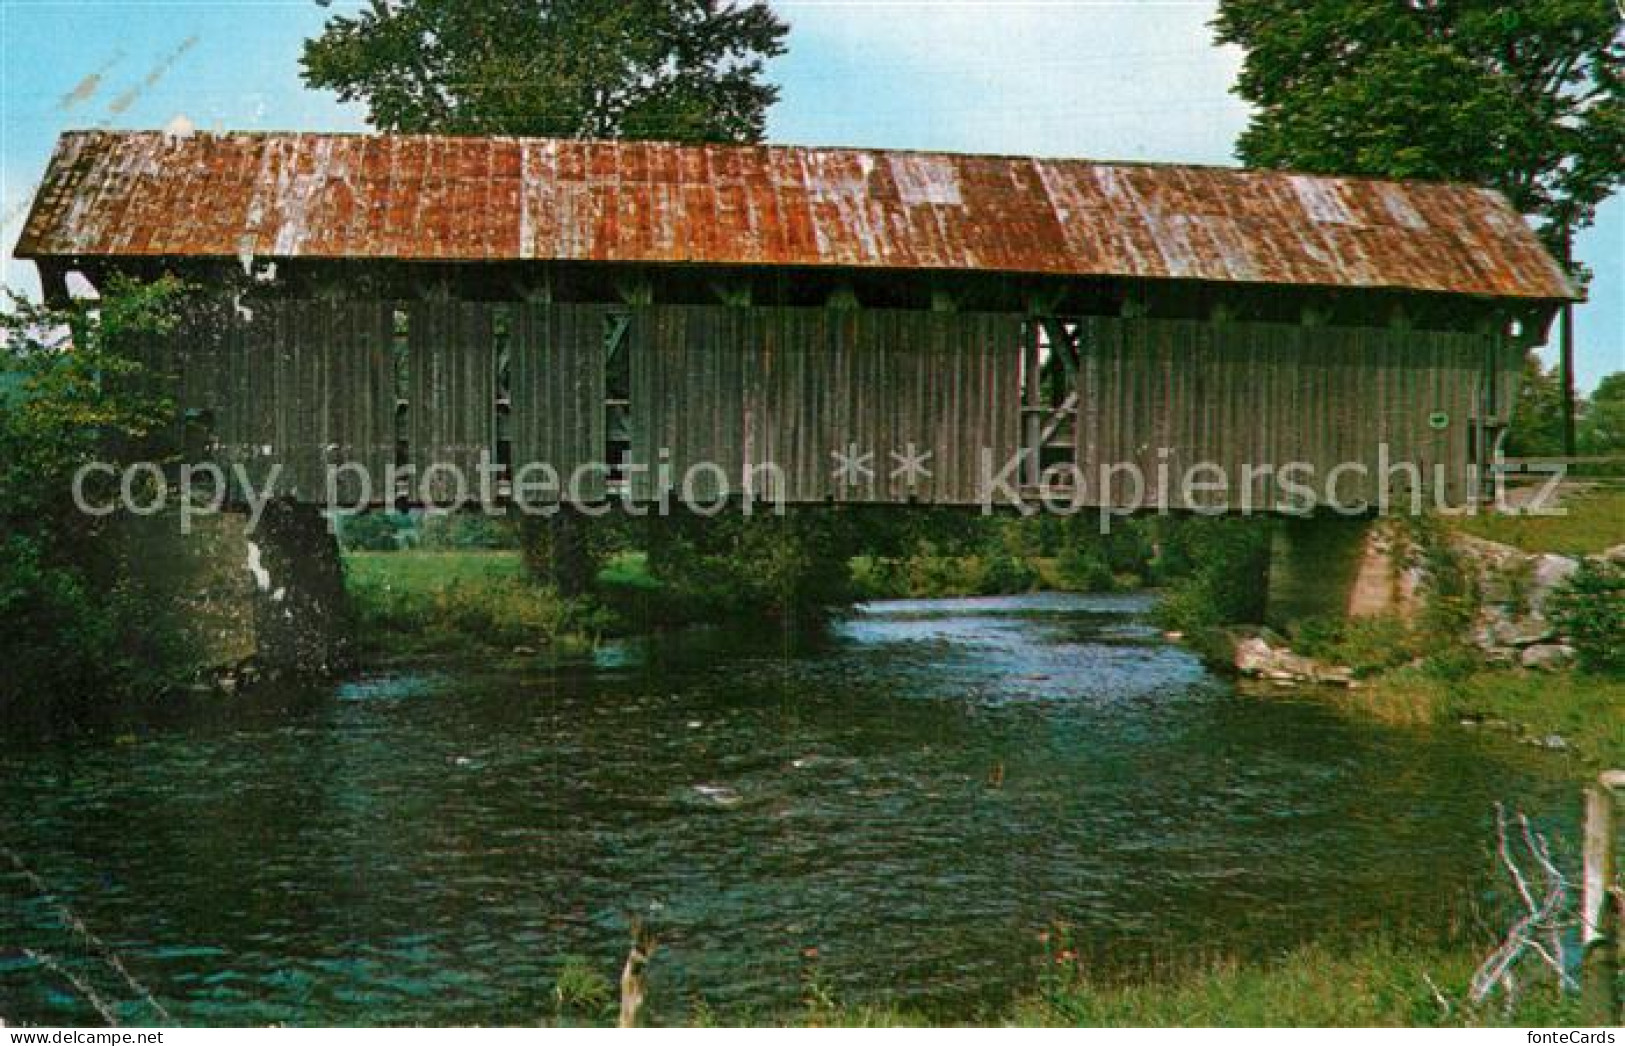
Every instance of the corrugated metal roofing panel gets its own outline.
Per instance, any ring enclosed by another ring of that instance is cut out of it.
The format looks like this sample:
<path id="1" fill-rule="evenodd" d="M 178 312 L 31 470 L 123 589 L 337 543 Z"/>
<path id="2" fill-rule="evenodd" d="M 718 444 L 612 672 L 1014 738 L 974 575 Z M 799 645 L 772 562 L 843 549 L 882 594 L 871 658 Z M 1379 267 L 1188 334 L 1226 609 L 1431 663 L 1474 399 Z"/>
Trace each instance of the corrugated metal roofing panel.
<path id="1" fill-rule="evenodd" d="M 62 136 L 16 251 L 19 257 L 170 256 L 504 261 L 517 259 L 734 265 L 879 267 L 1402 289 L 1541 300 L 1574 296 L 1560 268 L 1499 194 L 1475 187 L 1304 176 L 1280 172 L 855 149 L 290 133 L 169 136 L 155 132 L 72 132 Z"/>

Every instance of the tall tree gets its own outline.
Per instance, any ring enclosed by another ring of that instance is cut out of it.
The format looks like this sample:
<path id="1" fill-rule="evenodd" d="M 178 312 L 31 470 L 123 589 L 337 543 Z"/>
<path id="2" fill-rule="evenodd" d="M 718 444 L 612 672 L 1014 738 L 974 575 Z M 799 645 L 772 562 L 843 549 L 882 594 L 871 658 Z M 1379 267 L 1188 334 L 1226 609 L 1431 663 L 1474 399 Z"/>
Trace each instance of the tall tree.
<path id="1" fill-rule="evenodd" d="M 1617 372 L 1604 377 L 1586 404 L 1581 433 L 1581 448 L 1584 453 L 1601 456 L 1625 453 L 1625 372 Z"/>
<path id="2" fill-rule="evenodd" d="M 372 124 L 385 131 L 750 142 L 762 139 L 767 109 L 777 100 L 778 89 L 762 79 L 766 60 L 783 52 L 787 25 L 762 2 L 737 3 L 732 0 L 371 0 L 359 14 L 332 16 L 320 36 L 306 41 L 301 62 L 306 85 L 335 90 L 343 101 L 365 101 Z"/>
<path id="3" fill-rule="evenodd" d="M 1502 189 L 1519 211 L 1538 220 L 1543 237 L 1561 253 L 1571 233 L 1590 224 L 1598 205 L 1625 180 L 1625 9 L 1615 0 L 1221 0 L 1214 25 L 1219 41 L 1241 46 L 1246 55 L 1236 90 L 1256 111 L 1237 148 L 1244 163 L 1256 166 L 1393 177 L 1469 181 Z"/>

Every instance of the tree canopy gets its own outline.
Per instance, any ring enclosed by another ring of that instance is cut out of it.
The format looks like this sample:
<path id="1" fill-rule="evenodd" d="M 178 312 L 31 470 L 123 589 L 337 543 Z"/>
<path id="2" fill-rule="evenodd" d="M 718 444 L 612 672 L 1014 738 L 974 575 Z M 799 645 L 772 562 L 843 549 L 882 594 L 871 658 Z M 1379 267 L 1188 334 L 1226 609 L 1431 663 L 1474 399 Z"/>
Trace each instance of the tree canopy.
<path id="1" fill-rule="evenodd" d="M 1625 453 L 1625 372 L 1617 372 L 1603 378 L 1585 406 L 1580 430 L 1580 445 L 1583 453 L 1601 456 Z"/>
<path id="2" fill-rule="evenodd" d="M 1236 92 L 1256 110 L 1237 147 L 1248 165 L 1329 173 L 1475 182 L 1501 189 L 1522 213 L 1537 218 L 1548 243 L 1561 248 L 1564 234 L 1589 225 L 1599 205 L 1625 178 L 1625 9 L 1615 0 L 1221 0 L 1214 26 L 1219 41 L 1240 46 L 1246 53 Z"/>
<path id="3" fill-rule="evenodd" d="M 746 142 L 759 141 L 778 89 L 763 80 L 765 60 L 782 53 L 788 26 L 763 3 L 726 0 L 371 0 L 359 14 L 331 16 L 320 36 L 306 41 L 301 62 L 306 85 L 335 90 L 342 101 L 365 101 L 371 123 L 386 131 Z"/>

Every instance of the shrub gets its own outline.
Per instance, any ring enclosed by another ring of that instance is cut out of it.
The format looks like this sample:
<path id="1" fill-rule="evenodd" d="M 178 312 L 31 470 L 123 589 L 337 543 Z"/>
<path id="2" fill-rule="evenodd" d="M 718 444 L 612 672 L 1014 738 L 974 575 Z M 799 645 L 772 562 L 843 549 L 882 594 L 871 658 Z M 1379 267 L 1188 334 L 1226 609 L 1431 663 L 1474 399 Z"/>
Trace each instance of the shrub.
<path id="1" fill-rule="evenodd" d="M 407 523 L 406 518 L 395 513 L 376 511 L 342 517 L 337 529 L 341 546 L 348 551 L 393 551 L 401 546 L 401 534 Z"/>
<path id="2" fill-rule="evenodd" d="M 1096 548 L 1076 544 L 1068 547 L 1057 557 L 1056 570 L 1061 581 L 1071 590 L 1086 592 L 1110 591 L 1115 585 L 1112 569 Z"/>
<path id="3" fill-rule="evenodd" d="M 1625 672 L 1625 566 L 1601 560 L 1584 560 L 1568 582 L 1553 595 L 1551 602 L 1553 620 L 1571 640 L 1584 667 L 1595 671 L 1619 673 Z"/>
<path id="4" fill-rule="evenodd" d="M 1153 615 L 1162 627 L 1187 632 L 1226 625 L 1261 622 L 1264 616 L 1271 540 L 1270 521 L 1243 517 L 1192 517 L 1164 520 L 1155 573 L 1168 586 Z"/>
<path id="5" fill-rule="evenodd" d="M 649 572 L 688 604 L 710 615 L 768 620 L 795 625 L 815 625 L 850 605 L 857 596 L 849 561 L 860 546 L 861 516 L 838 507 L 799 506 L 782 515 L 722 513 L 708 518 L 680 511 L 668 516 L 648 516 L 644 531 Z"/>
<path id="6" fill-rule="evenodd" d="M 1333 617 L 1309 618 L 1294 624 L 1291 631 L 1292 649 L 1298 653 L 1328 663 L 1347 666 L 1358 675 L 1367 676 L 1400 666 L 1414 659 L 1417 654 L 1417 645 L 1408 624 L 1398 615 L 1344 620 Z"/>
<path id="7" fill-rule="evenodd" d="M 419 526 L 421 547 L 432 549 L 457 550 L 499 550 L 520 548 L 516 524 L 505 517 L 493 517 L 474 512 L 429 513 Z"/>
<path id="8" fill-rule="evenodd" d="M 19 707 L 12 699 L 102 699 L 110 695 L 144 694 L 178 681 L 192 669 L 179 635 L 163 613 L 127 583 L 107 543 L 104 521 L 77 511 L 72 496 L 72 478 L 81 465 L 96 461 L 169 460 L 180 444 L 176 416 L 160 379 L 140 365 L 143 345 L 173 330 L 183 317 L 184 288 L 167 278 L 147 285 L 114 280 L 99 300 L 58 310 L 16 299 L 0 317 L 0 622 L 0 664 L 0 707 Z M 110 500 L 112 481 L 86 483 L 88 498 L 101 504 Z"/>
<path id="9" fill-rule="evenodd" d="M 985 568 L 980 588 L 981 594 L 986 595 L 1016 594 L 1030 592 L 1036 585 L 1039 579 L 1038 571 L 1025 560 L 1013 555 L 1005 554 L 991 556 L 985 562 Z"/>

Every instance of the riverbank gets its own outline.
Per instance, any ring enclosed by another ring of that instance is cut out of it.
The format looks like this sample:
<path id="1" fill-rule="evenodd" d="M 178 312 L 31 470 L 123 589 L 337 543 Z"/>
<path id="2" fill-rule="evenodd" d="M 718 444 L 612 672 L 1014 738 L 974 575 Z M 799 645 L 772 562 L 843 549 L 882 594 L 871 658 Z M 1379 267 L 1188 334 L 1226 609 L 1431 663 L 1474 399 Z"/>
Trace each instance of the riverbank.
<path id="1" fill-rule="evenodd" d="M 1596 769 L 1625 766 L 1625 679 L 1583 672 L 1535 673 L 1520 669 L 1484 669 L 1461 678 L 1440 677 L 1422 668 L 1406 668 L 1378 677 L 1357 691 L 1331 690 L 1328 698 L 1336 704 L 1394 725 L 1458 725 L 1464 728 L 1502 731 L 1571 758 L 1582 776 L 1589 778 Z"/>
<path id="2" fill-rule="evenodd" d="M 1509 1011 L 1498 997 L 1476 1008 L 1465 1001 L 1466 986 L 1483 957 L 1463 947 L 1453 950 L 1415 948 L 1377 938 L 1352 950 L 1338 951 L 1317 944 L 1254 962 L 1220 961 L 1182 972 L 1166 972 L 1128 983 L 1092 983 L 1087 974 L 1068 968 L 1047 977 L 1044 985 L 986 1023 L 1022 1027 L 1551 1027 L 1580 1024 L 1577 997 L 1559 994 L 1551 984 L 1532 985 Z M 921 1015 L 880 1007 L 839 1008 L 813 996 L 804 1012 L 783 1023 L 813 1026 L 906 1026 L 932 1023 Z"/>
<path id="3" fill-rule="evenodd" d="M 519 553 L 507 550 L 418 551 L 350 552 L 343 556 L 359 654 L 368 663 L 423 656 L 482 653 L 581 655 L 589 651 L 608 625 L 602 610 L 589 600 L 566 599 L 525 579 Z"/>
<path id="4" fill-rule="evenodd" d="M 1583 667 L 1532 668 L 1487 663 L 1483 652 L 1442 631 L 1462 615 L 1424 613 L 1421 620 L 1410 625 L 1379 619 L 1348 630 L 1357 641 L 1362 632 L 1372 658 L 1399 657 L 1364 681 L 1359 689 L 1332 691 L 1331 700 L 1340 706 L 1394 724 L 1449 725 L 1509 732 L 1531 743 L 1569 756 L 1582 776 L 1589 778 L 1596 769 L 1625 766 L 1625 676 Z M 1601 487 L 1577 490 L 1563 499 L 1561 516 L 1481 515 L 1442 518 L 1439 522 L 1445 539 L 1491 542 L 1532 556 L 1565 557 L 1577 561 L 1625 546 L 1625 489 Z M 1491 575 L 1468 585 L 1468 607 L 1477 591 L 1491 585 L 1517 588 L 1519 580 L 1495 576 Z"/>

